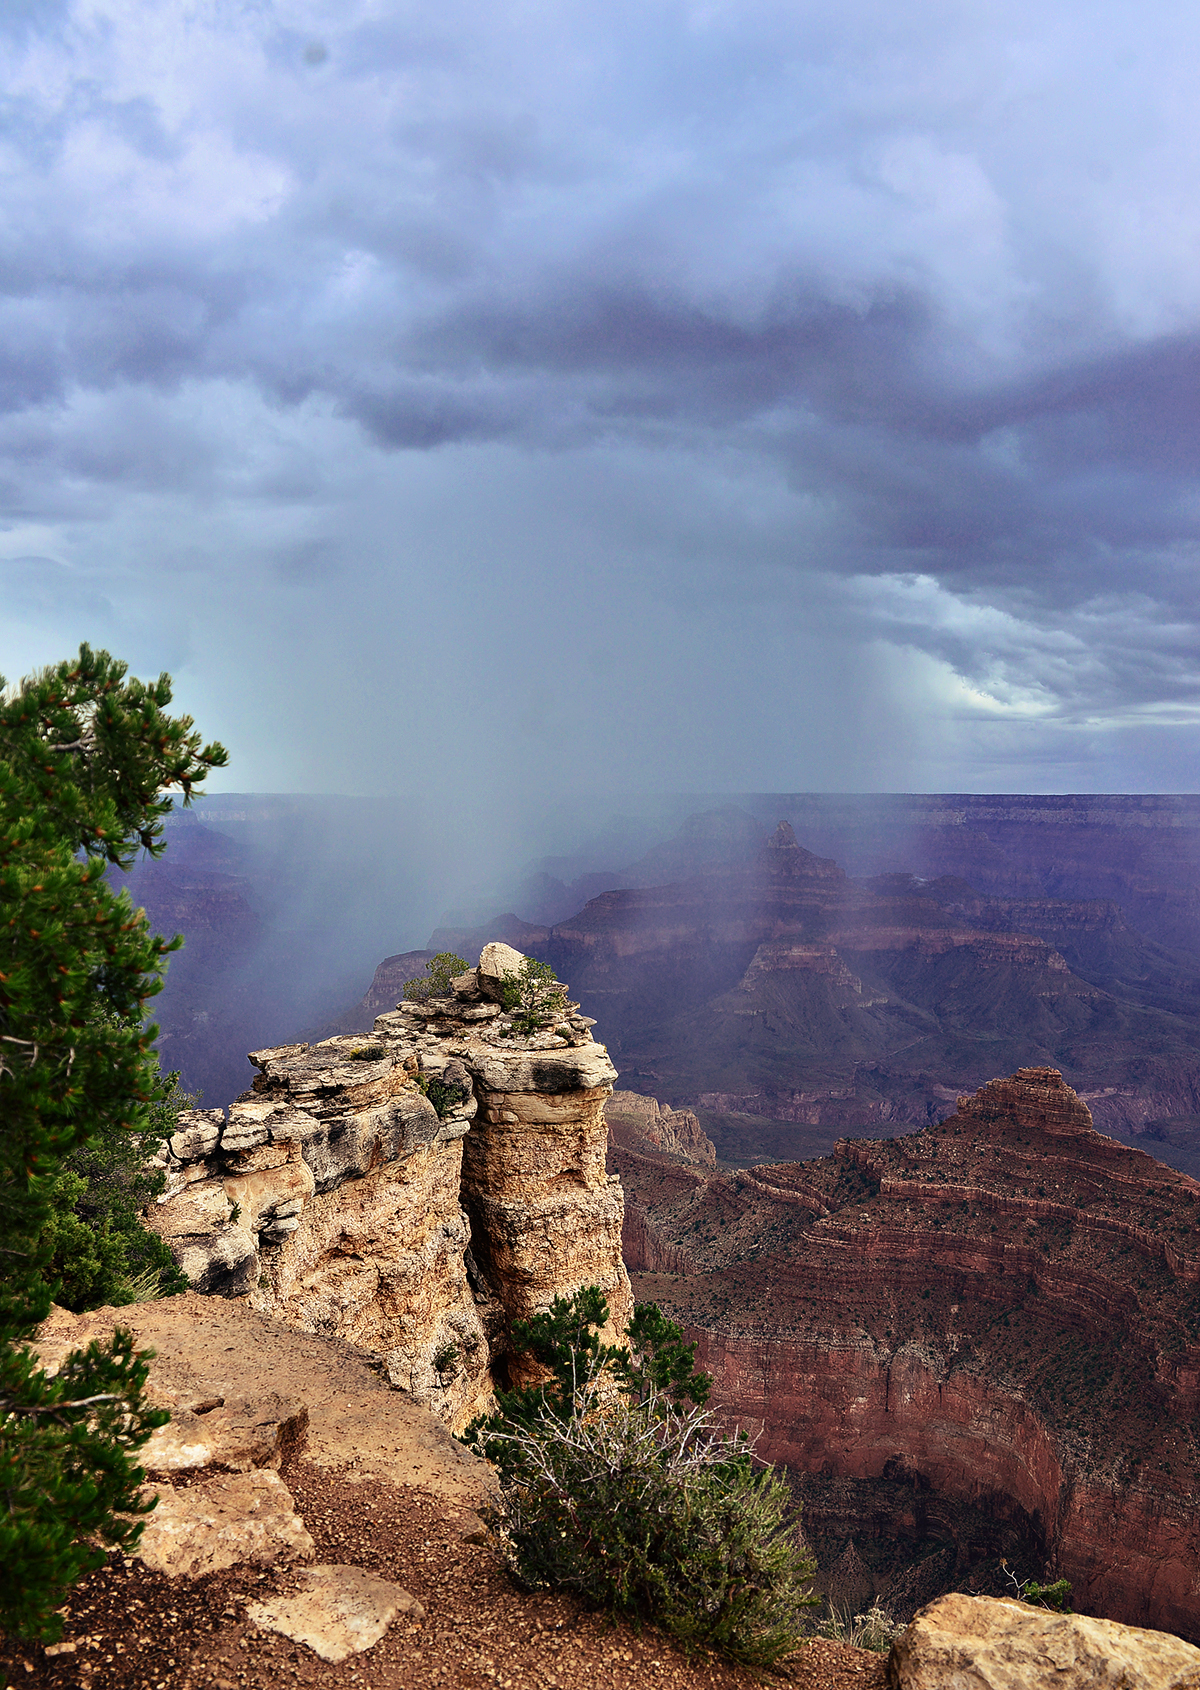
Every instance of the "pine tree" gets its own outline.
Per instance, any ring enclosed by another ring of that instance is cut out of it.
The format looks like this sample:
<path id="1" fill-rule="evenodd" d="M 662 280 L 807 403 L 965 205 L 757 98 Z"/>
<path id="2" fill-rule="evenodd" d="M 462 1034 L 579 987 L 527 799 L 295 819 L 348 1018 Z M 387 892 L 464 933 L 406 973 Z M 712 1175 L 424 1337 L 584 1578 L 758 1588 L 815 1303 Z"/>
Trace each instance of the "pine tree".
<path id="1" fill-rule="evenodd" d="M 142 1472 L 132 1454 L 167 1417 L 144 1402 L 148 1354 L 135 1352 L 128 1332 L 71 1355 L 53 1379 L 40 1369 L 28 1342 L 50 1309 L 65 1159 L 120 1135 L 149 1135 L 161 1092 L 145 1005 L 159 989 L 167 954 L 182 941 L 155 937 L 125 891 L 115 892 L 104 875 L 109 864 L 128 869 L 140 848 L 157 857 L 164 848 L 163 823 L 177 788 L 186 804 L 209 770 L 227 762 L 221 745 L 202 746 L 190 718 L 164 714 L 172 696 L 169 676 L 148 684 L 126 677 L 126 665 L 84 644 L 77 659 L 47 669 L 8 690 L 0 679 L 0 1567 L 0 1627 L 21 1637 L 51 1639 L 61 1630 L 55 1613 L 69 1584 L 105 1558 L 100 1544 L 131 1546 L 140 1534 Z"/>

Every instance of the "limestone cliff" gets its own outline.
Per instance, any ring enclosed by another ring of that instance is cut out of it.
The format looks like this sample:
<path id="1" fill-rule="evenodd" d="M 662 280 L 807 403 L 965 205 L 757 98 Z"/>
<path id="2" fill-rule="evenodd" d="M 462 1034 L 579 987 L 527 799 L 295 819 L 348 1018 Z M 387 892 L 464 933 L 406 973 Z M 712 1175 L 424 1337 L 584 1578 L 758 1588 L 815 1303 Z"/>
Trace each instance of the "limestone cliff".
<path id="1" fill-rule="evenodd" d="M 370 1041 L 350 1035 L 251 1053 L 260 1077 L 228 1111 L 188 1111 L 160 1157 L 169 1183 L 149 1216 L 198 1291 L 250 1298 L 252 1305 L 306 1330 L 346 1339 L 383 1358 L 389 1378 L 458 1429 L 483 1408 L 512 1364 L 511 1323 L 546 1308 L 555 1295 L 597 1282 L 610 1301 L 611 1335 L 623 1330 L 633 1304 L 620 1250 L 624 1200 L 619 1181 L 606 1173 L 604 1105 L 616 1076 L 605 1049 L 591 1037 L 591 1022 L 565 1000 L 552 1025 L 522 1037 L 496 998 L 499 977 L 468 970 L 449 997 L 402 1004 L 377 1019 Z M 492 944 L 483 955 L 515 973 L 520 954 Z"/>

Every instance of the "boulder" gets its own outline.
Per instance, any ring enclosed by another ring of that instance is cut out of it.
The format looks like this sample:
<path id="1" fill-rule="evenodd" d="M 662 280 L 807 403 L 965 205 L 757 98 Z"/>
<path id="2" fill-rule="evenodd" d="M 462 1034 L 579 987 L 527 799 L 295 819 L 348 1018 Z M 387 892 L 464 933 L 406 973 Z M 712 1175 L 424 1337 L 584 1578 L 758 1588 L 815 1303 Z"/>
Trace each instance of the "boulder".
<path id="1" fill-rule="evenodd" d="M 182 1162 L 194 1161 L 212 1154 L 219 1142 L 224 1124 L 223 1110 L 204 1110 L 182 1111 L 177 1118 L 177 1131 L 167 1140 L 171 1157 Z"/>
<path id="2" fill-rule="evenodd" d="M 307 1435 L 308 1409 L 298 1398 L 271 1392 L 252 1397 L 219 1398 L 214 1401 L 171 1404 L 171 1421 L 155 1430 L 139 1456 L 149 1473 L 164 1473 L 216 1465 L 236 1471 L 264 1468 L 278 1469 L 285 1455 L 302 1448 Z"/>
<path id="3" fill-rule="evenodd" d="M 509 945 L 499 942 L 493 942 L 483 947 L 480 957 L 477 972 L 478 986 L 482 995 L 496 1002 L 502 1002 L 502 982 L 510 976 L 518 974 L 526 957 Z"/>
<path id="4" fill-rule="evenodd" d="M 217 1232 L 183 1234 L 167 1237 L 178 1264 L 193 1288 L 205 1295 L 240 1297 L 252 1291 L 259 1278 L 259 1262 L 255 1239 L 247 1227 L 230 1225 Z M 148 1219 L 159 1229 L 159 1211 L 152 1210 Z"/>
<path id="5" fill-rule="evenodd" d="M 279 1633 L 312 1649 L 322 1660 L 338 1663 L 373 1646 L 401 1612 L 418 1621 L 425 1617 L 421 1604 L 403 1588 L 358 1567 L 325 1564 L 303 1571 L 299 1590 L 264 1601 L 247 1603 L 247 1616 L 262 1629 Z"/>
<path id="6" fill-rule="evenodd" d="M 1032 1690 L 1035 1686 L 1052 1685 L 1058 1690 L 1200 1690 L 1200 1650 L 1175 1636 L 1076 1614 L 1060 1614 L 1012 1600 L 949 1594 L 923 1608 L 893 1645 L 888 1664 L 888 1681 L 893 1690 L 946 1690 L 955 1685 L 967 1690 Z"/>
<path id="7" fill-rule="evenodd" d="M 247 1563 L 270 1568 L 280 1561 L 307 1560 L 316 1548 L 295 1509 L 291 1493 L 273 1470 L 261 1469 L 245 1473 L 218 1476 L 183 1488 L 157 1487 L 158 1504 L 149 1517 L 135 1554 L 153 1571 L 195 1579 L 230 1566 Z"/>

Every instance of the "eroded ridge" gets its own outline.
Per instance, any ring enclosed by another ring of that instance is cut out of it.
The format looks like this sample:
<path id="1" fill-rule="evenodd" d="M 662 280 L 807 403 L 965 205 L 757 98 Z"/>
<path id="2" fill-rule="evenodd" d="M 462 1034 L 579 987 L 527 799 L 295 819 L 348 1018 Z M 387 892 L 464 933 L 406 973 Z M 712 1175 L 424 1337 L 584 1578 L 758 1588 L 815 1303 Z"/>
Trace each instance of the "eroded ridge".
<path id="1" fill-rule="evenodd" d="M 1200 1638 L 1200 1268 L 1200 1184 L 1094 1131 L 1088 1109 L 1054 1069 L 1028 1068 L 981 1088 L 942 1123 L 896 1140 L 841 1140 L 832 1156 L 801 1164 L 715 1174 L 613 1149 L 631 1201 L 625 1239 L 640 1295 L 655 1296 L 692 1330 L 725 1411 L 761 1435 L 759 1454 L 789 1464 L 810 1497 L 808 1519 L 818 1527 L 823 1509 L 862 1544 L 884 1527 L 945 1544 L 947 1589 L 987 1558 L 1020 1553 L 1074 1582 L 1077 1606 Z"/>

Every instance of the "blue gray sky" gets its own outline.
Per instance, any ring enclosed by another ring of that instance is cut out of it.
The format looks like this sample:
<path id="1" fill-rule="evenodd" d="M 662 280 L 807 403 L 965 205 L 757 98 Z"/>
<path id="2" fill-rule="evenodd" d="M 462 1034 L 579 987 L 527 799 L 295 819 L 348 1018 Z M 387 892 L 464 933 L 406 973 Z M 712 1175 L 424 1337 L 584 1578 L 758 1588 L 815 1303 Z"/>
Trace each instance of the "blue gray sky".
<path id="1" fill-rule="evenodd" d="M 643 790 L 1197 790 L 1200 327 L 1200 14 L 1176 0 L 1145 7 L 1067 0 L 757 3 L 309 0 L 5 0 L 0 22 L 0 670 L 13 678 L 89 639 L 177 682 L 177 701 L 232 750 L 227 789 L 435 795 L 501 810 L 541 792 L 582 799 Z"/>

